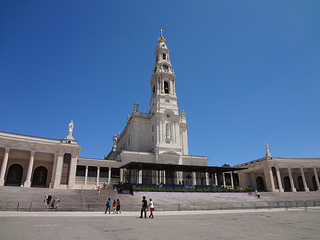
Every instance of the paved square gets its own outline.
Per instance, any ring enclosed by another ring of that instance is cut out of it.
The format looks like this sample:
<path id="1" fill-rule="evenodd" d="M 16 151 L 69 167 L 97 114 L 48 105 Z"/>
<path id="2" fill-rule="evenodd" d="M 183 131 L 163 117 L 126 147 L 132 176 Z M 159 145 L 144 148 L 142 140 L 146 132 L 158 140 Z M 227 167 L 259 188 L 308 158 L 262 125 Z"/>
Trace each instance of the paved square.
<path id="1" fill-rule="evenodd" d="M 155 212 L 155 219 L 140 219 L 138 212 L 126 212 L 118 215 L 89 212 L 50 212 L 46 213 L 10 212 L 0 212 L 0 231 L 2 240 L 13 239 L 22 239 L 26 240 L 37 239 L 64 239 L 68 240 L 75 239 L 128 239 L 133 240 L 156 239 L 172 239 L 176 240 L 197 239 L 263 239 L 320 239 L 320 208 L 309 208 L 307 212 L 302 209 L 290 209 L 287 212 L 282 209 L 268 210 L 245 210 L 198 212 Z"/>

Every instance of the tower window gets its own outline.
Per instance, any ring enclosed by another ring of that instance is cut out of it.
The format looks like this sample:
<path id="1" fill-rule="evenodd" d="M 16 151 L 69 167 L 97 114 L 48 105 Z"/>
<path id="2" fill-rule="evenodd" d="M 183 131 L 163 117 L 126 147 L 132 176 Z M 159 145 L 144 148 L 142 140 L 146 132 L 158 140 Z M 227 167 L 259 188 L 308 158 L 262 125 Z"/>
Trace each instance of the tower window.
<path id="1" fill-rule="evenodd" d="M 165 81 L 164 84 L 164 90 L 166 94 L 169 94 L 169 86 L 168 82 Z"/>
<path id="2" fill-rule="evenodd" d="M 162 54 L 164 55 L 162 56 L 165 61 L 166 59 L 166 54 Z"/>
<path id="3" fill-rule="evenodd" d="M 153 85 L 153 94 L 155 94 L 155 85 Z"/>

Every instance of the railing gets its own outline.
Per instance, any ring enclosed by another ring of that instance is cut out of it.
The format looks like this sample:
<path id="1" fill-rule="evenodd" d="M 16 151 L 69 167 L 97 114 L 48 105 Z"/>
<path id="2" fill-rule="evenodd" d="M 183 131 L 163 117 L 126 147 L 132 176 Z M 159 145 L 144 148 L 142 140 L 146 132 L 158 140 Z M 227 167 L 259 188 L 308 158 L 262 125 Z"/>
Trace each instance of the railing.
<path id="1" fill-rule="evenodd" d="M 195 203 L 171 204 L 155 204 L 155 211 L 193 211 L 210 210 L 214 210 L 257 209 L 271 209 L 282 208 L 285 210 L 292 208 L 305 208 L 305 210 L 310 207 L 320 207 L 320 200 L 309 200 L 305 201 L 265 201 L 243 202 L 237 202 Z M 65 203 L 60 203 L 58 209 L 47 208 L 43 205 L 39 203 L 35 204 L 28 202 L 4 202 L 0 204 L 0 211 L 67 211 L 90 211 L 94 212 L 99 211 L 105 211 L 105 204 L 87 204 L 83 206 L 76 206 L 69 204 Z M 140 204 L 123 204 L 120 209 L 125 212 L 140 211 L 141 207 Z"/>

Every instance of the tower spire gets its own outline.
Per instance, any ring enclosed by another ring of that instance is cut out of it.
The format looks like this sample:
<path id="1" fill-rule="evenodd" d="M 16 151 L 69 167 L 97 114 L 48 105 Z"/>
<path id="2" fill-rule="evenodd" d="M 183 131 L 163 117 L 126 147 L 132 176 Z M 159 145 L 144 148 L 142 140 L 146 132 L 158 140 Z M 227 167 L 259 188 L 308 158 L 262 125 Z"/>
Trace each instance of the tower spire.
<path id="1" fill-rule="evenodd" d="M 159 28 L 160 34 L 160 38 L 158 40 L 159 43 L 164 42 L 165 42 L 165 38 L 163 36 L 163 32 L 165 31 L 161 28 L 160 30 Z"/>
<path id="2" fill-rule="evenodd" d="M 164 30 L 162 28 L 158 30 L 160 31 L 160 36 L 162 39 Z"/>

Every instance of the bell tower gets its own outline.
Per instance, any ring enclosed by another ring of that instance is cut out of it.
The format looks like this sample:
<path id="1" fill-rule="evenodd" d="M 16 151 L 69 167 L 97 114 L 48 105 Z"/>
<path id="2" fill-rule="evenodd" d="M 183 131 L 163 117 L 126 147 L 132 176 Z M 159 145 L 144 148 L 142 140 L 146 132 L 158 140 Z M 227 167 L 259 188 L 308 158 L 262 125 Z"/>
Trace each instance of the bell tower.
<path id="1" fill-rule="evenodd" d="M 160 37 L 158 40 L 159 43 L 156 50 L 155 55 L 155 62 L 153 70 L 153 74 L 150 81 L 151 87 L 150 112 L 152 115 L 156 113 L 163 112 L 167 109 L 171 109 L 175 114 L 179 114 L 178 112 L 177 99 L 175 88 L 175 77 L 174 71 L 171 64 L 169 54 L 170 52 L 166 45 L 165 40 L 163 36 L 163 31 L 164 30 L 160 29 Z"/>
<path id="2" fill-rule="evenodd" d="M 155 52 L 155 63 L 153 69 L 153 73 L 150 82 L 151 88 L 150 109 L 152 144 L 151 152 L 156 152 L 156 162 L 181 163 L 181 157 L 188 154 L 187 137 L 187 125 L 184 110 L 180 116 L 179 114 L 175 84 L 175 76 L 170 59 L 169 54 L 170 52 L 166 45 L 166 40 L 163 36 L 163 30 L 160 28 L 160 37 L 158 40 L 159 43 Z"/>

